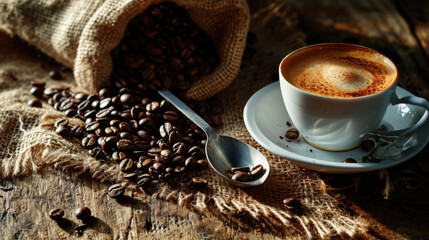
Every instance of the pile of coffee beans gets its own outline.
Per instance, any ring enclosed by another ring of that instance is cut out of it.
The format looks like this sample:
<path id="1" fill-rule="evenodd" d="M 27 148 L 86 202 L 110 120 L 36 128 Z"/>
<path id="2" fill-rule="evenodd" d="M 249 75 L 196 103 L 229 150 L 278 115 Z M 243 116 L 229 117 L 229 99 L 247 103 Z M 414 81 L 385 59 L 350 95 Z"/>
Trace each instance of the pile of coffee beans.
<path id="1" fill-rule="evenodd" d="M 102 161 L 113 161 L 117 163 L 119 170 L 124 173 L 124 178 L 142 187 L 151 185 L 166 181 L 173 176 L 193 169 L 204 170 L 208 168 L 208 164 L 205 154 L 204 148 L 206 141 L 206 136 L 204 132 L 180 113 L 167 101 L 142 96 L 139 92 L 126 88 L 122 88 L 115 92 L 107 88 L 101 89 L 98 94 L 73 93 L 68 88 L 58 87 L 50 87 L 45 89 L 44 94 L 49 97 L 48 102 L 54 109 L 65 112 L 69 119 L 61 119 L 54 124 L 56 133 L 65 138 L 79 138 L 83 148 L 87 150 L 88 154 Z M 123 185 L 114 185 L 109 188 L 109 196 L 115 198 L 124 194 Z"/>
<path id="2" fill-rule="evenodd" d="M 112 81 L 117 89 L 125 87 L 136 89 L 143 92 L 150 90 L 156 90 L 162 88 L 167 88 L 178 94 L 186 92 L 191 86 L 193 81 L 199 77 L 212 71 L 218 62 L 218 58 L 212 43 L 211 38 L 200 29 L 189 17 L 184 8 L 180 7 L 173 3 L 167 2 L 150 6 L 147 10 L 135 17 L 128 25 L 123 38 L 118 47 L 112 51 L 111 55 L 114 67 L 112 77 Z"/>
<path id="3" fill-rule="evenodd" d="M 234 167 L 229 170 L 226 171 L 226 176 L 230 178 L 235 181 L 244 182 L 255 180 L 259 178 L 263 175 L 264 171 L 264 169 L 262 165 L 259 164 L 251 168 L 249 167 Z"/>

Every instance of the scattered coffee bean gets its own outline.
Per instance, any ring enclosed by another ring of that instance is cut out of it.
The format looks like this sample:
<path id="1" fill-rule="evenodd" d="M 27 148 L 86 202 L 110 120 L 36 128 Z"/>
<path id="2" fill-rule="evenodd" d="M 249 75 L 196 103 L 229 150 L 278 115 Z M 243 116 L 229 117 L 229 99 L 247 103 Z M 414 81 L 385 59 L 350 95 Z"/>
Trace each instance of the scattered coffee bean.
<path id="1" fill-rule="evenodd" d="M 357 163 L 357 161 L 355 159 L 351 158 L 347 158 L 342 162 L 347 163 Z"/>
<path id="2" fill-rule="evenodd" d="M 207 180 L 201 177 L 193 177 L 192 180 L 193 184 L 197 187 L 198 187 L 202 188 L 207 186 L 208 183 Z"/>
<path id="3" fill-rule="evenodd" d="M 54 209 L 49 212 L 49 217 L 54 220 L 58 220 L 62 218 L 63 218 L 64 214 L 64 211 L 62 209 L 56 208 L 58 209 Z"/>
<path id="4" fill-rule="evenodd" d="M 68 128 L 62 125 L 58 127 L 57 127 L 55 131 L 56 133 L 64 138 L 69 138 L 67 137 L 71 136 L 71 130 Z"/>
<path id="5" fill-rule="evenodd" d="M 119 183 L 120 184 L 115 184 L 109 187 L 108 192 L 108 196 L 112 198 L 117 198 L 121 196 L 123 196 L 124 192 L 125 192 L 125 188 Z"/>
<path id="6" fill-rule="evenodd" d="M 51 79 L 58 80 L 62 79 L 62 76 L 60 72 L 56 70 L 52 70 L 50 71 L 49 72 L 49 76 Z"/>
<path id="7" fill-rule="evenodd" d="M 42 108 L 40 107 L 42 107 L 42 101 L 39 99 L 32 99 L 28 101 L 28 105 L 32 107 Z"/>
<path id="8" fill-rule="evenodd" d="M 84 206 L 82 207 L 78 207 L 80 208 L 76 209 L 75 213 L 75 217 L 80 220 L 85 220 L 90 218 L 91 216 L 91 211 L 88 207 Z"/>
<path id="9" fill-rule="evenodd" d="M 34 88 L 35 87 L 44 89 L 46 85 L 46 83 L 42 81 L 34 80 L 31 82 L 31 84 Z"/>
<path id="10" fill-rule="evenodd" d="M 286 135 L 285 135 L 287 139 L 297 139 L 299 137 L 299 133 L 298 129 L 294 128 L 287 130 Z"/>
<path id="11" fill-rule="evenodd" d="M 283 202 L 286 208 L 291 209 L 300 209 L 302 208 L 302 204 L 301 203 L 298 199 L 294 197 L 289 197 L 291 198 L 287 198 L 283 200 Z"/>
<path id="12" fill-rule="evenodd" d="M 33 87 L 30 89 L 30 93 L 35 97 L 39 99 L 43 97 L 44 91 L 44 89 L 40 87 Z"/>

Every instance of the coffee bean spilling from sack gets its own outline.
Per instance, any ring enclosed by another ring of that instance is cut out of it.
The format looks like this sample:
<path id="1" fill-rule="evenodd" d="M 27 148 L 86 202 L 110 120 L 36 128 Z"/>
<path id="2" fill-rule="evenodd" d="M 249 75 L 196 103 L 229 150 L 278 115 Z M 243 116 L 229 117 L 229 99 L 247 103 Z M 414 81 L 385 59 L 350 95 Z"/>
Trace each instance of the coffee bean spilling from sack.
<path id="1" fill-rule="evenodd" d="M 199 77 L 212 71 L 218 62 L 218 58 L 212 43 L 210 37 L 201 30 L 196 25 L 189 17 L 184 9 L 172 3 L 163 3 L 151 6 L 141 14 L 137 15 L 128 25 L 124 37 L 118 47 L 113 50 L 111 54 L 114 67 L 112 77 L 114 84 L 117 88 L 129 87 L 144 92 L 151 90 L 156 90 L 164 87 L 170 89 L 178 94 L 186 92 L 191 86 L 193 81 Z"/>
<path id="2" fill-rule="evenodd" d="M 163 3 L 150 7 L 131 21 L 128 26 L 124 37 L 118 47 L 111 52 L 114 68 L 112 75 L 113 87 L 100 89 L 99 94 L 74 93 L 65 87 L 52 87 L 46 88 L 40 84 L 33 84 L 32 94 L 40 98 L 40 89 L 44 89 L 44 96 L 48 97 L 48 103 L 58 111 L 62 111 L 74 121 L 60 121 L 55 124 L 57 134 L 65 138 L 75 137 L 81 139 L 82 147 L 87 150 L 88 154 L 102 161 L 115 161 L 127 182 L 142 187 L 148 187 L 167 181 L 174 176 L 194 170 L 204 171 L 209 166 L 204 151 L 206 137 L 203 131 L 187 119 L 166 101 L 160 99 L 155 90 L 167 87 L 180 96 L 188 90 L 195 79 L 213 70 L 218 60 L 210 38 L 192 22 L 183 9 L 171 3 Z M 203 117 L 209 124 L 215 127 L 222 125 L 220 114 L 224 111 L 219 101 L 196 102 L 187 100 L 187 104 Z M 125 191 L 125 186 L 116 184 L 109 188 L 108 195 L 113 198 L 119 198 Z M 205 186 L 204 180 L 199 179 L 197 186 Z"/>
<path id="3" fill-rule="evenodd" d="M 106 88 L 100 90 L 99 95 L 71 92 L 68 88 L 60 87 L 45 88 L 45 94 L 49 97 L 48 101 L 56 110 L 75 113 L 68 115 L 70 119 L 61 119 L 55 123 L 56 133 L 65 138 L 73 137 L 81 139 L 82 147 L 87 150 L 88 154 L 103 161 L 113 161 L 117 163 L 119 170 L 123 173 L 126 180 L 139 186 L 144 187 L 163 182 L 178 174 L 188 172 L 194 169 L 202 171 L 208 168 L 208 164 L 204 150 L 206 136 L 203 131 L 185 117 L 167 101 L 146 97 L 141 97 L 140 93 L 131 89 L 123 88 L 116 92 Z M 120 185 L 113 185 L 109 190 L 109 196 L 116 198 L 124 194 L 124 187 Z M 219 105 L 206 105 L 206 112 L 219 112 Z"/>

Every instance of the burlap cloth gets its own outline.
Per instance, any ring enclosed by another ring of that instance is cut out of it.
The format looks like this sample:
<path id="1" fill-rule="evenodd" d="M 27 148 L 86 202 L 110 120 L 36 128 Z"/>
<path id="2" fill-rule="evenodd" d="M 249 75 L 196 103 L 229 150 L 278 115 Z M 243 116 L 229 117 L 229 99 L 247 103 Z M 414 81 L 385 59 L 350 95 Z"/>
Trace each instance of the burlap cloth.
<path id="1" fill-rule="evenodd" d="M 273 4 L 252 15 L 251 31 L 256 33 L 258 41 L 252 46 L 256 51 L 255 55 L 243 64 L 239 75 L 228 88 L 219 95 L 225 107 L 223 118 L 224 126 L 219 130 L 221 134 L 229 135 L 245 141 L 259 149 L 268 158 L 271 168 L 271 174 L 264 185 L 256 188 L 242 189 L 231 185 L 209 170 L 201 174 L 210 182 L 207 189 L 198 191 L 183 185 L 164 185 L 150 195 L 143 192 L 133 196 L 156 198 L 171 201 L 204 215 L 209 212 L 223 219 L 229 219 L 236 223 L 238 228 L 257 228 L 264 232 L 272 231 L 290 238 L 326 238 L 334 236 L 353 236 L 366 231 L 367 223 L 362 217 L 350 215 L 338 200 L 327 193 L 325 184 L 315 172 L 304 170 L 290 163 L 285 159 L 274 155 L 259 146 L 249 134 L 245 127 L 242 117 L 243 108 L 249 97 L 258 90 L 277 79 L 277 67 L 280 60 L 287 53 L 305 44 L 305 36 L 297 30 L 297 18 L 285 4 Z M 121 175 L 114 163 L 103 164 L 88 156 L 82 149 L 78 141 L 71 142 L 60 137 L 49 129 L 51 122 L 46 115 L 63 116 L 45 103 L 42 109 L 29 107 L 26 102 L 33 97 L 29 93 L 31 80 L 44 80 L 49 85 L 58 84 L 69 85 L 74 89 L 76 85 L 71 71 L 64 73 L 65 79 L 59 82 L 49 79 L 47 71 L 56 67 L 40 57 L 36 51 L 2 33 L 0 42 L 0 178 L 20 177 L 39 172 L 47 166 L 60 170 L 70 169 L 78 176 L 85 176 L 102 181 L 114 182 L 120 180 Z M 297 214 L 284 206 L 283 199 L 296 196 L 302 202 L 303 210 Z M 42 119 L 45 124 L 40 126 Z"/>

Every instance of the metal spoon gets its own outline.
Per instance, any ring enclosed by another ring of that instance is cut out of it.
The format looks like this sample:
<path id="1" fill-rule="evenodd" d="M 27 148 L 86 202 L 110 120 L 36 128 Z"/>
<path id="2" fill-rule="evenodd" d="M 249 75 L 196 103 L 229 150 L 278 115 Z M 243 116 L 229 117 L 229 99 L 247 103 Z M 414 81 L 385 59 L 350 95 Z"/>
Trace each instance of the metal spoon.
<path id="1" fill-rule="evenodd" d="M 246 143 L 232 137 L 217 134 L 205 121 L 172 93 L 168 90 L 160 90 L 157 92 L 203 130 L 207 136 L 206 148 L 205 149 L 207 160 L 215 171 L 232 184 L 242 187 L 248 187 L 261 185 L 269 175 L 270 169 L 268 162 L 262 153 Z M 233 167 L 251 167 L 261 164 L 263 167 L 263 175 L 260 177 L 247 182 L 243 182 L 235 181 L 225 175 L 226 171 L 231 169 Z"/>

